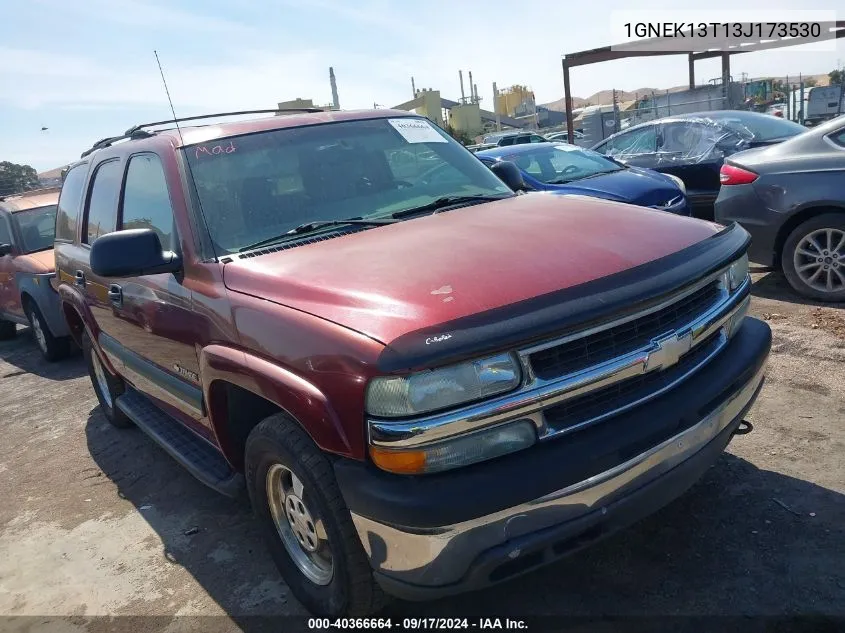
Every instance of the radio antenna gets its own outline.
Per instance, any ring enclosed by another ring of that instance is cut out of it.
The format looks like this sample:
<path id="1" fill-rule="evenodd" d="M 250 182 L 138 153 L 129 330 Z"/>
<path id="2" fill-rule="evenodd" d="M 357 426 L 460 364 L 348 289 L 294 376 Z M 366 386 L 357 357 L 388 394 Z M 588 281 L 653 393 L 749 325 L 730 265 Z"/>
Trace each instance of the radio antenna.
<path id="1" fill-rule="evenodd" d="M 158 54 L 156 49 L 154 53 L 161 76 L 166 94 L 177 130 L 180 139 L 180 143 L 184 145 L 184 141 L 182 137 L 181 131 L 169 91 Z"/>

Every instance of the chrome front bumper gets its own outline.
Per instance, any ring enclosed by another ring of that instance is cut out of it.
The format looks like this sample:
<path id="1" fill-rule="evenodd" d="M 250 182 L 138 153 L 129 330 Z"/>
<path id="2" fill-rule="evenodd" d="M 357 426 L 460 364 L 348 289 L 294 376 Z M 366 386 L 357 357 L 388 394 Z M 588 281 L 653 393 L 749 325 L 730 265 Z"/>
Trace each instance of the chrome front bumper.
<path id="1" fill-rule="evenodd" d="M 419 529 L 387 525 L 352 512 L 352 517 L 363 546 L 378 577 L 411 587 L 434 588 L 459 584 L 477 559 L 484 553 L 519 541 L 523 537 L 577 520 L 591 514 L 608 515 L 608 506 L 621 501 L 652 483 L 673 478 L 682 468 L 678 468 L 709 447 L 720 452 L 729 439 L 721 443 L 716 440 L 732 433 L 730 428 L 752 403 L 763 383 L 765 366 L 763 362 L 752 378 L 726 398 L 708 415 L 686 430 L 628 461 L 588 479 L 533 500 L 498 512 L 452 525 Z M 517 561 L 523 552 L 516 545 L 505 555 L 505 560 Z"/>

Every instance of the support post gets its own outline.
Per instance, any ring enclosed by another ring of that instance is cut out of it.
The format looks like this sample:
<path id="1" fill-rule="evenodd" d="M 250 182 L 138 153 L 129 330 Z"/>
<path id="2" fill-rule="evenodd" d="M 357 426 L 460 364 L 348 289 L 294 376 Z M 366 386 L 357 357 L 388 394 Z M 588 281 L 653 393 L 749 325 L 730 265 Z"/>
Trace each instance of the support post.
<path id="1" fill-rule="evenodd" d="M 730 101 L 730 54 L 724 51 L 721 56 L 723 96 L 723 109 L 730 109 L 731 106 Z"/>
<path id="2" fill-rule="evenodd" d="M 688 69 L 689 85 L 689 89 L 692 90 L 695 88 L 695 61 L 692 53 L 688 53 Z"/>
<path id="3" fill-rule="evenodd" d="M 574 130 L 570 83 L 569 66 L 564 58 L 562 62 L 564 85 L 564 91 L 567 131 L 567 136 L 569 144 L 574 144 Z"/>

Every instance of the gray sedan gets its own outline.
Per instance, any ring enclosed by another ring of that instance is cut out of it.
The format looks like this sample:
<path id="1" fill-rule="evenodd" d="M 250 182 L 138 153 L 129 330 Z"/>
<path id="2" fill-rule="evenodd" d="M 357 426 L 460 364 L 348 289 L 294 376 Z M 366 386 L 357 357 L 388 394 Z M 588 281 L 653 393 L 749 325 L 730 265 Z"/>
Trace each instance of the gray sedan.
<path id="1" fill-rule="evenodd" d="M 750 259 L 758 264 L 781 267 L 792 288 L 804 296 L 821 301 L 845 301 L 845 116 L 841 116 L 777 145 L 740 152 L 727 159 L 720 171 L 721 188 L 715 205 L 715 219 L 722 224 L 737 220 L 751 235 Z"/>

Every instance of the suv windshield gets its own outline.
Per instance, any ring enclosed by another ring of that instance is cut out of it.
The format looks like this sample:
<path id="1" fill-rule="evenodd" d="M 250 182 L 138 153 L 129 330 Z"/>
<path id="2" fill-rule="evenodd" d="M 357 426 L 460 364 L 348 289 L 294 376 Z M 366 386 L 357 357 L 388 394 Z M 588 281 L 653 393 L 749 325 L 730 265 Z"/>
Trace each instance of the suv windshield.
<path id="1" fill-rule="evenodd" d="M 446 197 L 481 196 L 500 197 L 514 195 L 492 172 L 454 140 L 425 119 L 407 118 L 362 120 L 280 129 L 217 140 L 205 144 L 188 146 L 184 149 L 210 235 L 218 254 L 237 252 L 246 246 L 284 235 L 303 224 L 344 220 L 350 218 L 389 218 L 391 214 L 431 204 Z"/>
<path id="2" fill-rule="evenodd" d="M 29 253 L 52 248 L 55 236 L 55 229 L 57 205 L 50 205 L 17 212 L 14 215 L 18 225 L 23 243 L 23 252 Z"/>
<path id="3" fill-rule="evenodd" d="M 533 147 L 530 151 L 523 151 L 517 154 L 506 156 L 505 159 L 514 162 L 520 169 L 536 179 L 549 184 L 562 184 L 602 174 L 614 172 L 624 168 L 620 165 L 594 152 L 582 149 L 576 146 L 562 143 L 550 146 L 546 145 Z"/>

